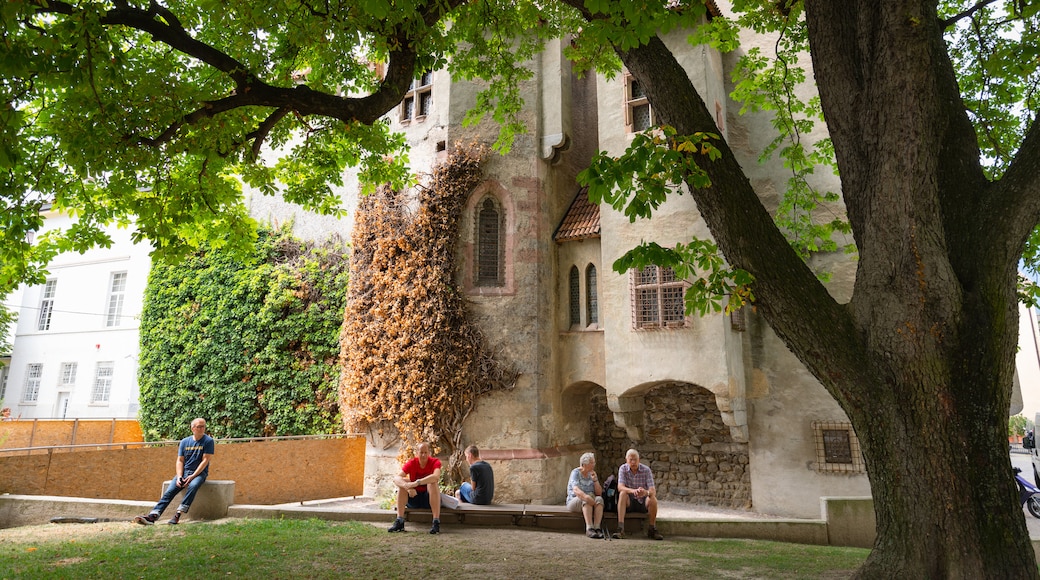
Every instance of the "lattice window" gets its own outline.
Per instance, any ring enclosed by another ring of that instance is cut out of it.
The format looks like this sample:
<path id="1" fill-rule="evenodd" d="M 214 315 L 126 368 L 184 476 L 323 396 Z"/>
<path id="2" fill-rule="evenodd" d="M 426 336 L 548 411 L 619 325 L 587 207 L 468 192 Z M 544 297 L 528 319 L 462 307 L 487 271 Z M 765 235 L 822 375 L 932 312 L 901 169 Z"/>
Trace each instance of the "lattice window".
<path id="1" fill-rule="evenodd" d="M 127 276 L 127 272 L 113 272 L 110 278 L 109 291 L 106 314 L 106 327 L 121 326 L 121 314 L 124 302 L 126 289 Z"/>
<path id="2" fill-rule="evenodd" d="M 503 273 L 502 212 L 499 207 L 491 197 L 487 197 L 479 205 L 479 210 L 477 214 L 476 258 L 477 274 L 475 284 L 479 286 L 502 286 L 504 277 Z"/>
<path id="3" fill-rule="evenodd" d="M 632 272 L 631 285 L 632 291 L 631 300 L 633 311 L 633 327 L 639 329 L 668 328 L 684 326 L 686 321 L 685 314 L 684 294 L 687 285 L 684 281 L 676 279 L 674 272 L 670 267 L 661 267 L 652 265 Z"/>
<path id="4" fill-rule="evenodd" d="M 822 472 L 864 473 L 865 467 L 860 448 L 860 444 L 850 423 L 835 421 L 814 421 L 812 425 L 816 454 L 816 470 Z"/>
<path id="5" fill-rule="evenodd" d="M 43 289 L 39 310 L 38 323 L 37 329 L 41 331 L 49 330 L 52 318 L 54 304 L 54 300 L 56 292 L 56 280 L 47 280 Z"/>
<path id="6" fill-rule="evenodd" d="M 625 87 L 625 121 L 627 131 L 631 133 L 644 131 L 656 125 L 655 117 L 644 90 L 638 80 L 626 73 L 624 77 Z"/>
<path id="7" fill-rule="evenodd" d="M 580 325 L 581 302 L 580 293 L 580 276 L 578 268 L 572 265 L 569 275 L 569 323 L 571 327 Z"/>
<path id="8" fill-rule="evenodd" d="M 59 383 L 60 390 L 70 390 L 75 384 L 78 364 L 75 362 L 66 362 L 62 363 L 59 375 Z"/>
<path id="9" fill-rule="evenodd" d="M 91 397 L 91 403 L 108 403 L 110 396 L 112 383 L 112 379 L 114 374 L 114 362 L 99 362 L 96 369 L 95 379 Z"/>
<path id="10" fill-rule="evenodd" d="M 422 121 L 429 114 L 432 106 L 432 72 L 426 72 L 412 82 L 409 89 L 406 93 L 401 106 L 401 122 Z"/>
<path id="11" fill-rule="evenodd" d="M 42 374 L 42 363 L 31 363 L 27 365 L 22 401 L 28 403 L 35 403 L 38 399 Z"/>
<path id="12" fill-rule="evenodd" d="M 586 269 L 586 296 L 587 318 L 588 324 L 598 324 L 598 304 L 597 281 L 597 273 L 594 264 L 589 264 Z"/>

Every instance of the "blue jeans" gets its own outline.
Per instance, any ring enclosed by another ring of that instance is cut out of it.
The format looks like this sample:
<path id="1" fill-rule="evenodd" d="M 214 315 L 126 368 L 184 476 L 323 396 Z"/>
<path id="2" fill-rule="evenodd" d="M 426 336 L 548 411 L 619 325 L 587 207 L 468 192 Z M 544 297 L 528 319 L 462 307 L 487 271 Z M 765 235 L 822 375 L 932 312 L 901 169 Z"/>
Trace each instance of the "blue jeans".
<path id="1" fill-rule="evenodd" d="M 184 491 L 185 493 L 177 510 L 182 513 L 187 513 L 192 502 L 198 490 L 206 480 L 208 474 L 203 474 L 191 480 L 186 487 L 180 488 L 176 487 L 176 476 L 172 478 L 171 483 L 151 512 L 161 516 L 162 514 L 179 492 Z"/>
<path id="2" fill-rule="evenodd" d="M 472 485 L 468 482 L 463 482 L 459 488 L 461 500 L 467 503 L 472 503 L 472 499 L 473 489 Z"/>

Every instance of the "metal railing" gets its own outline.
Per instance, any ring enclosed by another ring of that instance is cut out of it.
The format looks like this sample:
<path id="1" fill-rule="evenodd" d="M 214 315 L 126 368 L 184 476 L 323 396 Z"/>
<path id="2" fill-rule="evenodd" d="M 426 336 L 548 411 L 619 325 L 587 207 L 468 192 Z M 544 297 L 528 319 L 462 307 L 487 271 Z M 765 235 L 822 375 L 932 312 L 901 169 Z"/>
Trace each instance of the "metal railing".
<path id="1" fill-rule="evenodd" d="M 163 447 L 177 445 L 182 441 L 181 440 L 146 441 L 113 443 L 64 444 L 58 445 L 40 446 L 0 449 L 0 456 L 22 452 L 29 454 L 36 452 L 53 452 L 57 450 L 96 450 L 117 449 Z M 227 438 L 214 439 L 221 444 L 236 443 L 278 441 L 289 440 L 318 440 L 334 438 L 355 437 L 363 437 L 363 433 L 345 433 L 341 434 L 326 434 L 261 437 Z"/>

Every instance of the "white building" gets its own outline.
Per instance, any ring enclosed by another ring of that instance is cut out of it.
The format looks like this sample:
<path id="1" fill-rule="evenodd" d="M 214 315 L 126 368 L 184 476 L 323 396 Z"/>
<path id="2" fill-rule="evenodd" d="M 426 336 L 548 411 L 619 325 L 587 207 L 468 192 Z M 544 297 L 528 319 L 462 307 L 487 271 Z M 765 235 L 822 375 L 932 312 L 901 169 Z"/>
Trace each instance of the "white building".
<path id="1" fill-rule="evenodd" d="M 1018 351 L 1016 355 L 1016 377 L 1018 390 L 1013 394 L 1019 396 L 1021 400 L 1012 399 L 1011 415 L 1020 414 L 1031 420 L 1040 412 L 1040 331 L 1036 309 L 1019 304 L 1020 321 Z M 1016 408 L 1016 402 L 1021 404 Z"/>
<path id="2" fill-rule="evenodd" d="M 107 230 L 113 241 L 112 248 L 94 248 L 84 254 L 70 253 L 59 255 L 49 266 L 46 284 L 19 288 L 10 299 L 17 302 L 8 305 L 18 311 L 10 363 L 0 381 L 0 406 L 12 407 L 12 414 L 23 419 L 46 418 L 135 418 L 138 411 L 137 371 L 139 343 L 139 319 L 150 266 L 150 244 L 133 244 L 130 229 L 113 227 Z M 66 229 L 72 222 L 72 218 L 49 210 L 45 215 L 45 230 Z"/>

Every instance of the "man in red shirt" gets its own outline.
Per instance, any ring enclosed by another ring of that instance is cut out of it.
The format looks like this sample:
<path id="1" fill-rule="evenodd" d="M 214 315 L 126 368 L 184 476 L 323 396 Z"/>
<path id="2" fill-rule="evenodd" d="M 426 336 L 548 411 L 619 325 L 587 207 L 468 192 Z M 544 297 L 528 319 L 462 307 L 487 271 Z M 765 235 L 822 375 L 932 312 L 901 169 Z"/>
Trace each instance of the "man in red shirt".
<path id="1" fill-rule="evenodd" d="M 431 509 L 433 520 L 429 534 L 438 534 L 440 530 L 440 496 L 439 483 L 441 472 L 441 463 L 439 459 L 431 456 L 431 446 L 427 443 L 422 443 L 417 447 L 415 457 L 407 461 L 398 475 L 394 477 L 394 484 L 398 487 L 397 508 L 397 518 L 387 532 L 404 532 L 404 513 L 406 507 L 417 509 Z"/>

